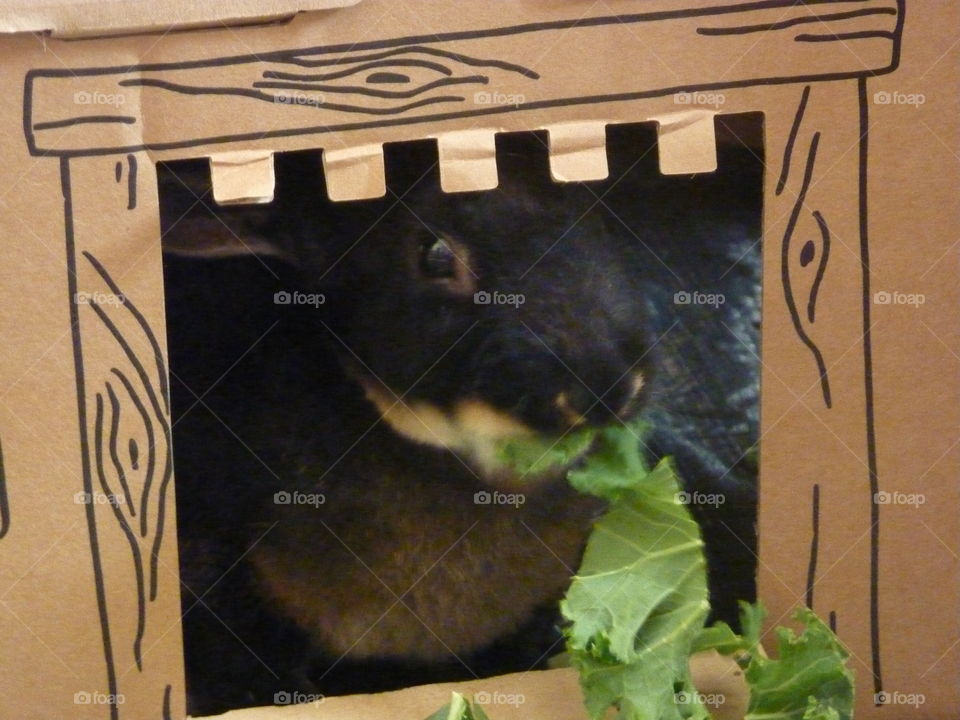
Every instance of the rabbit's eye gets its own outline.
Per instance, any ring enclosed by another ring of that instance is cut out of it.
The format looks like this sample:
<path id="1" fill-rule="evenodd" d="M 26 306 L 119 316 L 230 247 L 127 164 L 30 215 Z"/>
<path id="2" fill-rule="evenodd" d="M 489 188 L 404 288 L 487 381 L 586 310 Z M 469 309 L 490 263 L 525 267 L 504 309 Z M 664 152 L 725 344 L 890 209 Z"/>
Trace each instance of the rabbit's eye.
<path id="1" fill-rule="evenodd" d="M 467 246 L 453 238 L 434 235 L 429 235 L 421 240 L 415 257 L 416 271 L 434 291 L 440 291 L 446 295 L 461 297 L 471 297 L 476 290 L 476 276 L 470 265 L 470 252 Z"/>
<path id="2" fill-rule="evenodd" d="M 419 269 L 423 276 L 430 279 L 455 279 L 457 275 L 457 258 L 446 241 L 441 238 L 435 238 L 421 245 Z"/>

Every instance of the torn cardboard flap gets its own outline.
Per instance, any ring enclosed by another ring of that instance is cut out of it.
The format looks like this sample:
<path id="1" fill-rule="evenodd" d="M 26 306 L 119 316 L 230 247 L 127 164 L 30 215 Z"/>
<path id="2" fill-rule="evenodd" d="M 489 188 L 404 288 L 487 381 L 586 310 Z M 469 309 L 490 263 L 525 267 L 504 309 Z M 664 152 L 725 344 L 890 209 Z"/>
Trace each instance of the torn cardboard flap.
<path id="1" fill-rule="evenodd" d="M 609 173 L 606 149 L 606 122 L 577 122 L 550 126 L 548 130 L 551 177 L 557 182 L 589 181 L 605 179 Z"/>
<path id="2" fill-rule="evenodd" d="M 360 717 L 426 718 L 450 702 L 452 692 L 457 692 L 474 702 L 500 720 L 527 720 L 543 718 L 554 720 L 584 720 L 589 716 L 583 704 L 578 672 L 569 668 L 511 674 L 483 679 L 412 687 L 385 693 L 324 698 L 312 702 L 306 694 L 300 704 L 281 707 L 262 707 L 236 710 L 217 716 L 223 720 L 351 720 Z M 749 694 L 742 671 L 733 659 L 712 651 L 691 656 L 690 668 L 694 683 L 715 720 L 742 720 L 747 709 Z"/>
<path id="3" fill-rule="evenodd" d="M 0 11 L 0 32 L 12 33 L 25 32 L 39 32 L 62 38 L 121 34 L 173 28 L 188 28 L 267 21 L 291 16 L 301 12 L 356 5 L 362 0 L 235 0 L 230 3 L 199 3 L 188 0 L 153 2 L 146 0 L 73 0 L 66 2 L 55 0 L 7 0 Z"/>
<path id="4" fill-rule="evenodd" d="M 698 109 L 673 113 L 652 118 L 658 125 L 658 142 L 660 171 L 666 175 L 691 174 L 714 172 L 718 168 L 714 121 L 715 111 Z"/>
<path id="5" fill-rule="evenodd" d="M 237 151 L 210 156 L 210 166 L 214 200 L 220 205 L 235 204 L 258 204 L 271 202 L 274 195 L 275 179 L 273 153 L 266 151 Z"/>
<path id="6" fill-rule="evenodd" d="M 323 150 L 322 159 L 327 188 L 328 197 L 334 202 L 380 198 L 386 194 L 386 188 L 383 149 L 382 144 L 372 144 L 335 150 Z"/>
<path id="7" fill-rule="evenodd" d="M 438 137 L 438 146 L 441 186 L 445 192 L 462 192 L 494 189 L 499 185 L 496 154 L 495 131 L 487 129 L 472 130 L 458 132 L 446 133 Z"/>

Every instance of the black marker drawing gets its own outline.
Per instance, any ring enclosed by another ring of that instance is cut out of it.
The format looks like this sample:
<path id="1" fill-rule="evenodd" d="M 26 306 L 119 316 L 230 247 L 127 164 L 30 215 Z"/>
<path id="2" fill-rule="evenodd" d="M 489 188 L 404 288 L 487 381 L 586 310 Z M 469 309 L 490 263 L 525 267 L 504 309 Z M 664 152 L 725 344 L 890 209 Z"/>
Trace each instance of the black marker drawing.
<path id="1" fill-rule="evenodd" d="M 877 697 L 883 690 L 881 670 L 879 598 L 880 510 L 879 504 L 875 500 L 880 489 L 877 459 L 874 400 L 874 388 L 872 364 L 871 283 L 868 232 L 868 175 L 869 115 L 866 77 L 858 80 L 858 93 L 860 117 L 859 176 L 859 192 L 860 240 L 862 279 L 862 298 L 865 419 L 869 483 L 870 535 L 870 567 L 871 661 L 874 683 L 874 693 Z M 902 30 L 902 4 L 900 26 Z"/>
<path id="2" fill-rule="evenodd" d="M 8 533 L 10 525 L 10 516 L 3 456 L 2 442 L 0 442 L 0 540 Z"/>
<path id="3" fill-rule="evenodd" d="M 32 156 L 59 157 L 84 493 L 123 497 L 124 503 L 85 507 L 108 690 L 113 697 L 123 695 L 128 663 L 141 672 L 165 673 L 151 666 L 142 641 L 151 630 L 151 604 L 160 597 L 158 570 L 172 472 L 167 365 L 154 329 L 109 271 L 84 244 L 71 178 L 88 159 L 105 156 L 104 182 L 112 175 L 111 192 L 121 185 L 127 212 L 157 213 L 138 201 L 138 188 L 151 173 L 138 172 L 139 152 L 195 148 L 274 138 L 277 151 L 289 149 L 282 139 L 323 134 L 461 120 L 466 128 L 484 117 L 549 108 L 587 106 L 695 92 L 775 85 L 803 87 L 774 193 L 780 198 L 801 167 L 802 187 L 781 245 L 782 288 L 796 333 L 819 381 L 825 407 L 833 407 L 826 357 L 807 332 L 824 313 L 817 305 L 822 282 L 835 282 L 830 272 L 831 219 L 822 208 L 804 206 L 825 128 L 807 128 L 808 105 L 819 84 L 847 80 L 858 83 L 861 143 L 858 193 L 864 335 L 865 431 L 869 465 L 871 530 L 870 580 L 871 662 L 875 692 L 882 690 L 879 626 L 879 512 L 872 495 L 878 490 L 870 327 L 870 277 L 867 226 L 867 79 L 894 71 L 899 64 L 905 0 L 769 0 L 723 3 L 717 5 L 560 20 L 176 62 L 102 67 L 50 67 L 31 69 L 24 78 L 23 133 Z M 580 40 L 565 50 L 579 70 L 593 67 L 613 28 L 675 39 L 658 52 L 662 65 L 684 69 L 683 56 L 720 60 L 743 56 L 743 42 L 767 46 L 755 64 L 734 63 L 726 79 L 689 69 L 686 75 L 638 74 L 612 92 L 597 94 L 594 88 L 612 85 L 601 66 L 590 72 L 548 76 L 559 70 L 531 67 L 528 47 L 555 44 L 574 27 Z M 122 533 L 133 578 L 109 578 L 100 543 L 108 531 Z M 121 114 L 70 101 L 91 79 L 126 100 Z M 139 607 L 133 628 L 110 616 L 110 599 L 126 581 Z M 521 103 L 485 104 L 475 98 L 485 87 L 526 96 Z M 162 718 L 171 718 L 171 689 L 181 678 L 170 678 L 161 695 L 148 700 Z M 826 541 L 816 520 L 807 599 L 812 604 L 817 558 Z M 78 304 L 77 293 L 100 289 L 125 300 L 116 304 Z M 0 538 L 9 528 L 9 511 L 0 454 Z M 111 704 L 110 720 L 134 716 L 145 703 Z M 159 106 L 178 122 L 149 122 L 148 109 Z M 815 519 L 820 514 L 818 486 L 813 497 Z M 213 134 L 196 134 L 198 126 L 217 128 Z M 830 610 L 830 625 L 836 627 L 837 612 Z M 789 43 L 790 54 L 772 51 Z M 91 353 L 110 352 L 107 362 Z M 95 332 L 99 342 L 84 343 Z"/>
<path id="4" fill-rule="evenodd" d="M 817 272 L 811 289 L 807 307 L 807 316 L 810 323 L 815 323 L 816 303 L 819 291 L 830 256 L 831 238 L 828 224 L 819 210 L 815 210 L 811 213 L 821 231 L 820 257 L 817 268 Z M 801 256 L 801 265 L 808 264 L 817 256 L 817 244 L 810 239 L 804 247 L 806 254 Z"/>
<path id="5" fill-rule="evenodd" d="M 795 41 L 800 42 L 842 42 L 857 39 L 880 38 L 892 40 L 895 39 L 893 33 L 884 31 L 863 31 L 858 32 L 835 34 L 831 33 L 823 34 L 803 34 L 796 36 Z"/>
<path id="6" fill-rule="evenodd" d="M 794 291 L 791 272 L 795 261 L 792 244 L 800 220 L 809 212 L 805 204 L 812 179 L 821 135 L 818 131 L 813 136 L 807 154 L 802 183 L 793 208 L 782 243 L 781 258 L 781 271 L 784 294 L 794 328 L 799 338 L 809 349 L 815 361 L 824 403 L 827 408 L 832 407 L 832 401 L 828 371 L 821 350 L 808 333 L 801 319 Z M 820 267 L 808 300 L 808 308 L 815 307 L 816 295 L 828 255 L 827 250 L 822 250 Z M 811 258 L 817 254 L 815 244 L 811 251 L 809 240 L 799 258 L 799 266 L 804 267 L 804 254 Z"/>
<path id="7" fill-rule="evenodd" d="M 104 442 L 104 406 L 103 397 L 99 392 L 96 397 L 96 409 L 94 450 L 96 455 L 95 463 L 99 484 L 111 508 L 129 543 L 134 564 L 137 593 L 137 626 L 133 644 L 133 653 L 138 670 L 143 670 L 141 646 L 145 622 L 144 579 L 142 555 L 136 538 L 124 513 L 123 507 L 128 503 L 123 496 L 115 493 L 109 482 L 103 456 Z M 112 414 L 111 421 L 111 445 L 114 445 L 116 428 L 118 422 L 119 404 L 109 384 L 107 388 L 111 394 Z M 115 467 L 124 486 L 121 467 Z"/>
<path id="8" fill-rule="evenodd" d="M 897 12 L 895 8 L 865 8 L 865 9 L 819 15 L 801 16 L 766 24 L 735 27 L 716 27 L 712 28 L 702 27 L 697 29 L 698 34 L 709 35 L 730 35 L 747 34 L 784 29 L 804 24 L 818 24 L 826 20 L 840 20 L 879 15 L 896 16 Z"/>
<path id="9" fill-rule="evenodd" d="M 782 165 L 776 189 L 776 195 L 778 196 L 782 194 L 785 188 L 786 182 L 790 172 L 791 162 L 798 133 L 809 101 L 810 91 L 810 87 L 808 84 L 804 89 L 784 151 Z"/>
<path id="10" fill-rule="evenodd" d="M 93 115 L 88 116 L 74 117 L 56 121 L 40 122 L 35 125 L 35 129 L 40 130 L 57 129 L 82 124 L 111 123 L 134 124 L 137 119 L 131 116 Z"/>
<path id="11" fill-rule="evenodd" d="M 132 210 L 136 208 L 137 196 L 136 184 L 137 178 L 137 161 L 135 155 L 128 154 L 126 158 L 127 162 L 128 196 L 128 202 L 127 209 Z"/>
<path id="12" fill-rule="evenodd" d="M 137 411 L 136 417 L 147 438 L 148 459 L 143 473 L 140 491 L 129 498 L 131 517 L 139 511 L 139 534 L 142 539 L 151 536 L 149 521 L 153 519 L 149 592 L 150 600 L 155 600 L 157 592 L 157 566 L 159 547 L 162 543 L 168 486 L 172 476 L 171 433 L 169 418 L 168 376 L 166 363 L 155 335 L 131 299 L 124 294 L 105 269 L 90 253 L 84 252 L 84 256 L 102 278 L 114 296 L 123 298 L 123 302 L 104 307 L 95 303 L 90 306 L 115 339 L 132 367 L 140 384 L 136 385 L 118 368 L 110 368 L 126 391 L 126 397 Z M 148 343 L 152 353 L 152 363 L 142 361 L 131 342 L 123 336 L 109 312 L 116 307 L 132 315 L 142 333 L 140 340 Z M 121 483 L 126 487 L 123 470 L 116 447 L 116 425 L 112 425 L 110 438 L 112 457 L 116 457 L 116 471 Z M 105 386 L 110 397 L 114 423 L 119 421 L 120 406 L 110 383 L 106 381 Z M 148 507 L 156 502 L 156 512 L 151 514 Z M 128 441 L 136 442 L 131 436 Z M 139 500 L 139 508 L 134 507 Z"/>
<path id="13" fill-rule="evenodd" d="M 820 483 L 813 485 L 812 500 L 812 523 L 811 542 L 808 566 L 805 600 L 805 605 L 812 610 L 814 602 L 814 590 L 816 579 L 820 537 Z"/>

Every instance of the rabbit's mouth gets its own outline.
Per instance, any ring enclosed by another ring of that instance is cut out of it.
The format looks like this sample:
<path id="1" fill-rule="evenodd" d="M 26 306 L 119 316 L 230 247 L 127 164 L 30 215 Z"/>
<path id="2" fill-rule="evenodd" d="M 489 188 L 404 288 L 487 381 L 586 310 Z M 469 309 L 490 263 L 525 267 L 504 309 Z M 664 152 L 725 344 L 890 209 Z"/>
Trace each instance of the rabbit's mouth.
<path id="1" fill-rule="evenodd" d="M 492 485 L 509 485 L 512 473 L 500 457 L 500 449 L 505 441 L 525 437 L 563 435 L 571 429 L 589 422 L 586 416 L 576 411 L 564 393 L 558 393 L 554 400 L 558 420 L 556 428 L 547 431 L 533 428 L 515 415 L 477 398 L 461 399 L 448 408 L 423 399 L 402 399 L 377 380 L 357 372 L 351 373 L 361 386 L 366 396 L 393 431 L 416 443 L 445 449 L 459 456 Z M 637 414 L 637 399 L 644 384 L 642 375 L 638 372 L 632 380 L 633 391 L 624 406 L 610 416 L 624 420 Z M 524 478 L 525 484 L 536 478 Z"/>
<path id="2" fill-rule="evenodd" d="M 484 477 L 491 479 L 502 477 L 505 469 L 496 452 L 502 442 L 509 439 L 536 435 L 535 431 L 517 418 L 480 400 L 470 399 L 459 401 L 451 408 L 445 408 L 425 400 L 417 399 L 401 400 L 389 390 L 374 380 L 358 377 L 367 398 L 376 408 L 385 422 L 398 434 L 417 443 L 446 449 L 459 456 Z"/>

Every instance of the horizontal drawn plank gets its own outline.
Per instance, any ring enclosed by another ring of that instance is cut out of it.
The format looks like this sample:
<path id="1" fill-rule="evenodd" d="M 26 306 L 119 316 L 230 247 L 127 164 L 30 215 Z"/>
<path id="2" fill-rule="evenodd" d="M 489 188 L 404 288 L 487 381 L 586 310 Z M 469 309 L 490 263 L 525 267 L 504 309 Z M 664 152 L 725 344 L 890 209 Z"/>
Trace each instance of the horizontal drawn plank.
<path id="1" fill-rule="evenodd" d="M 27 76 L 25 101 L 27 137 L 32 152 L 77 155 L 181 148 L 261 138 L 348 131 L 455 118 L 479 117 L 548 107 L 593 104 L 700 90 L 862 77 L 891 71 L 898 64 L 900 16 L 898 0 L 842 0 L 838 2 L 771 0 L 759 2 L 517 25 L 433 35 L 397 37 L 360 44 L 337 44 L 247 55 L 127 67 L 81 68 L 31 71 Z M 145 123 L 144 111 L 161 106 L 165 112 Z M 117 113 L 106 116 L 103 106 L 112 102 Z M 562 40 L 575 27 L 576 43 Z M 558 49 L 554 52 L 536 52 L 531 48 Z"/>

